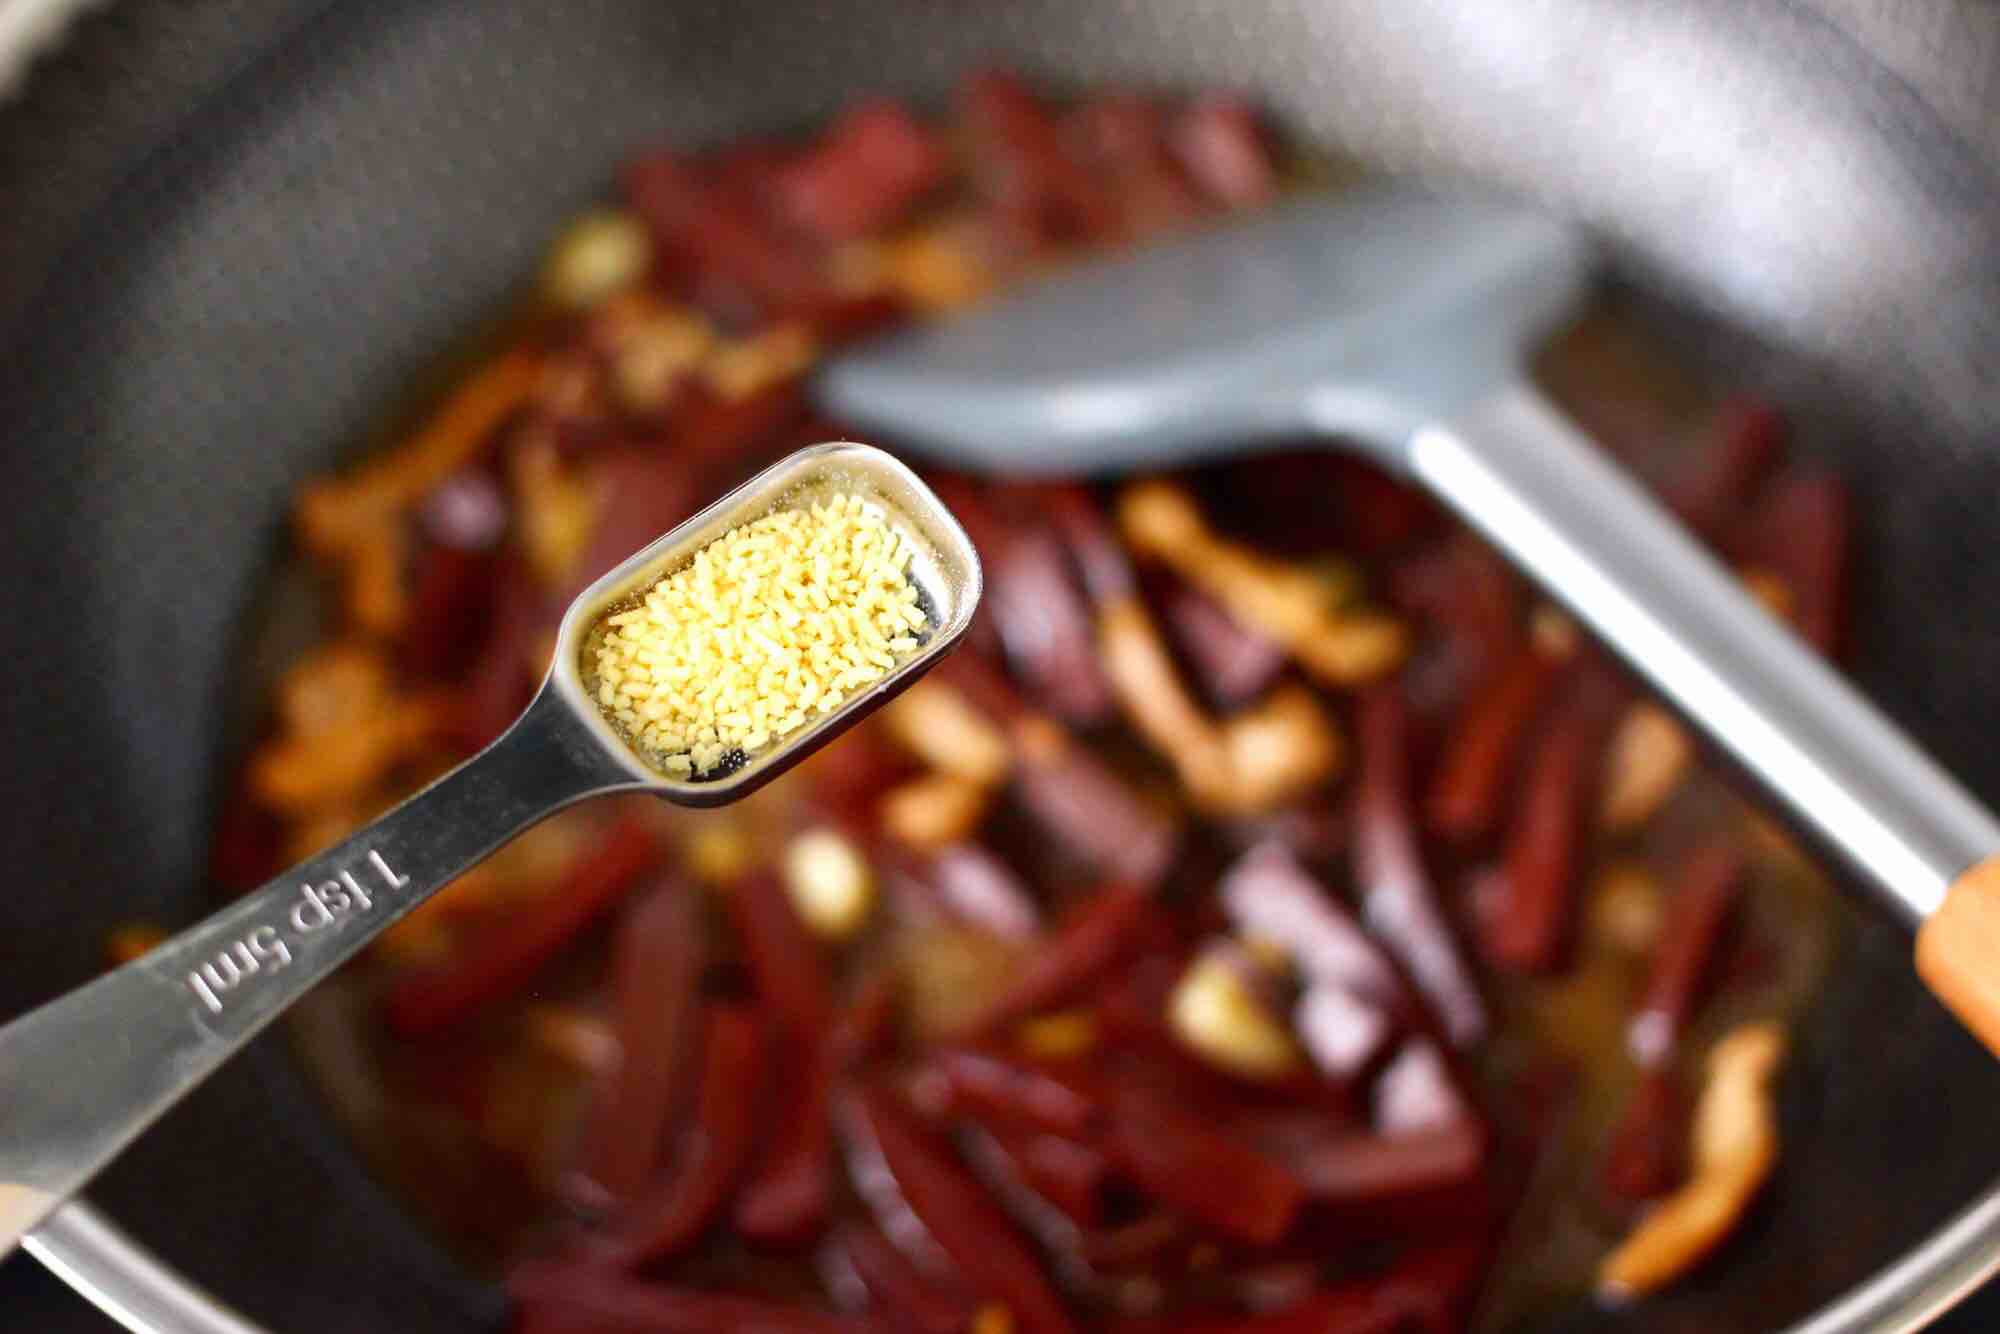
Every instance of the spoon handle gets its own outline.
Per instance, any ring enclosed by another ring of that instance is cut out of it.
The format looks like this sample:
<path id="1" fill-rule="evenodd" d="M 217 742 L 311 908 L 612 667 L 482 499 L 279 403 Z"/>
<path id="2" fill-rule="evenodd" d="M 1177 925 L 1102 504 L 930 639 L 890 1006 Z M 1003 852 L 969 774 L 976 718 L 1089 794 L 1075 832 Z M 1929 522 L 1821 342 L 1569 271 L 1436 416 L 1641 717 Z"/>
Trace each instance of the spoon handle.
<path id="1" fill-rule="evenodd" d="M 1453 422 L 1418 430 L 1408 449 L 1408 464 L 1423 482 L 1570 607 L 1603 640 L 1788 809 L 1790 816 L 1870 881 L 1912 925 L 1932 919 L 1963 872 L 2000 852 L 2000 822 L 1828 664 L 1752 600 L 1728 572 L 1532 387 L 1517 383 L 1485 399 Z M 2000 1022 L 1986 1025 L 1981 1037 L 2000 1051 Z M 1981 958 L 1991 978 L 2000 958 L 1997 948 Z M 1956 1007 L 1977 1032 L 1982 1026 L 1965 1007 Z"/>
<path id="2" fill-rule="evenodd" d="M 0 1028 L 0 1256 L 140 1133 L 283 1011 L 395 921 L 524 828 L 581 798 L 641 785 L 611 758 L 561 697 L 546 687 L 517 722 L 487 749 L 346 839 L 133 961 Z"/>

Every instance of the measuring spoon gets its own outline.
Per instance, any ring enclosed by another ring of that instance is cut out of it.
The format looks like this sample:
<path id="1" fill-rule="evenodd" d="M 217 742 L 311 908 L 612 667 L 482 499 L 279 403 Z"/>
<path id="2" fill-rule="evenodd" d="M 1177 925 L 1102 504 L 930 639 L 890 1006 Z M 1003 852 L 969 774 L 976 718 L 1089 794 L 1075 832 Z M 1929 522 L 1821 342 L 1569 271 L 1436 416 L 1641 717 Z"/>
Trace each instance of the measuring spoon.
<path id="1" fill-rule="evenodd" d="M 424 900 L 533 824 L 582 799 L 612 793 L 647 792 L 679 805 L 708 808 L 737 800 L 792 767 L 915 681 L 964 635 L 981 596 L 978 556 L 958 522 L 912 471 L 880 450 L 850 442 L 806 448 L 777 463 L 625 561 L 577 597 L 563 617 L 549 674 L 521 717 L 485 750 L 359 831 L 138 958 L 0 1028 L 0 1256 L 151 1124 L 307 991 Z M 649 587 L 727 530 L 833 491 L 877 500 L 916 553 L 907 573 L 931 612 L 931 632 L 910 657 L 834 710 L 712 780 L 675 779 L 650 768 L 612 729 L 584 688 L 579 665 L 585 637 L 611 606 Z"/>

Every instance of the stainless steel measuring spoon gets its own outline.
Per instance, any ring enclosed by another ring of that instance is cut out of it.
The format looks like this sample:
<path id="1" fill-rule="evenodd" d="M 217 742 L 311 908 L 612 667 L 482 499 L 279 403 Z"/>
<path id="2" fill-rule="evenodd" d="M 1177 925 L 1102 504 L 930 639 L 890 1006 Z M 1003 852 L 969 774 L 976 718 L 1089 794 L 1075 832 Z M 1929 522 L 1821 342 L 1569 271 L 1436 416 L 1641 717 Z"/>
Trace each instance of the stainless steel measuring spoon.
<path id="1" fill-rule="evenodd" d="M 981 596 L 978 556 L 958 522 L 913 472 L 883 452 L 859 443 L 809 447 L 776 464 L 631 557 L 576 598 L 561 621 L 552 666 L 533 702 L 509 730 L 482 752 L 356 833 L 133 961 L 0 1028 L 0 1256 L 168 1109 L 306 992 L 411 909 L 525 829 L 579 800 L 609 793 L 646 791 L 676 804 L 705 808 L 735 801 L 784 772 L 911 684 L 964 635 Z M 908 575 L 931 611 L 931 631 L 911 657 L 837 708 L 714 780 L 671 779 L 646 765 L 611 728 L 584 689 L 578 665 L 584 638 L 607 608 L 656 581 L 733 527 L 828 492 L 857 493 L 879 502 L 915 551 Z"/>

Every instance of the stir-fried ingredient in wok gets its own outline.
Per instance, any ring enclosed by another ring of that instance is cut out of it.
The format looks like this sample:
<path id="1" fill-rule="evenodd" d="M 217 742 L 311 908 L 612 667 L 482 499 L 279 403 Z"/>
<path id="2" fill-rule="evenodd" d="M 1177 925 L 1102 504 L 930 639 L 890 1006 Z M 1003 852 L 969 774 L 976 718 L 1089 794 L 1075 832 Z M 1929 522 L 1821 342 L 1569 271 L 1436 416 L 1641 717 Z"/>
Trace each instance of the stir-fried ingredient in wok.
<path id="1" fill-rule="evenodd" d="M 926 474 L 981 549 L 990 592 L 968 644 L 883 713 L 744 805 L 701 815 L 625 798 L 564 812 L 400 922 L 300 1023 L 302 1050 L 381 1169 L 443 1230 L 506 1272 L 522 1330 L 1252 1331 L 1458 1329 L 1475 1306 L 1510 1319 L 1590 1288 L 1634 1299 L 1683 1275 L 1722 1242 L 1778 1159 L 1774 1096 L 1784 1038 L 1828 949 L 1823 890 L 1785 842 L 1705 775 L 1687 735 L 1474 537 L 1364 462 L 1304 451 L 1113 487 Z M 495 736 L 525 703 L 547 663 L 555 615 L 585 583 L 775 456 L 850 432 L 813 414 L 800 377 L 826 351 L 902 320 L 947 312 L 1077 255 L 1263 204 L 1301 175 L 1241 100 L 1101 93 L 1058 104 L 994 73 L 969 80 L 943 121 L 872 101 L 809 140 L 637 157 L 613 205 L 557 240 L 532 308 L 401 446 L 301 493 L 297 544 L 330 593 L 323 639 L 288 668 L 216 842 L 217 877 L 245 887 L 333 839 Z M 1640 354 L 1627 327 L 1600 319 L 1550 360 L 1550 386 L 1822 652 L 1838 649 L 1849 518 L 1839 483 L 1791 464 L 1772 411 L 1712 399 Z M 662 586 L 602 636 L 592 687 L 664 764 L 702 771 L 791 724 L 924 629 L 881 541 L 861 553 L 872 648 L 787 681 L 783 709 L 717 675 L 685 700 L 635 683 L 687 675 L 669 648 L 693 602 Z M 820 662 L 778 634 L 759 663 Z M 814 518 L 860 544 L 865 509 Z M 785 531 L 808 563 L 825 534 Z"/>

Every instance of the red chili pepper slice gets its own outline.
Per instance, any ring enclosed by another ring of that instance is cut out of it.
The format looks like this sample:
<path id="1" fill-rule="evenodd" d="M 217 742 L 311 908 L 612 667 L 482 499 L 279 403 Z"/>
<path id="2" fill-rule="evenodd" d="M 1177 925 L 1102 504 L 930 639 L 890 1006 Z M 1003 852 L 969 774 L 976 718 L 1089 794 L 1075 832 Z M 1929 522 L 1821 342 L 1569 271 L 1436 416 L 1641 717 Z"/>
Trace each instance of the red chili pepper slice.
<path id="1" fill-rule="evenodd" d="M 1005 1305 L 1026 1334 L 1070 1334 L 1076 1328 L 1025 1240 L 993 1203 L 985 1189 L 894 1092 L 876 1085 L 860 1093 L 860 1114 L 866 1118 L 888 1167 L 911 1207 L 978 1291 Z"/>
<path id="2" fill-rule="evenodd" d="M 623 921 L 614 945 L 611 969 L 615 1024 L 621 1056 L 604 1089 L 589 1128 L 584 1160 L 591 1178 L 615 1199 L 630 1198 L 654 1172 L 686 1099 L 684 1085 L 699 1032 L 698 990 L 707 955 L 699 896 L 685 884 L 672 882 L 657 890 Z"/>
<path id="3" fill-rule="evenodd" d="M 1147 1088 L 1123 1087 L 1113 1091 L 1109 1126 L 1101 1142 L 1109 1159 L 1151 1196 L 1234 1237 L 1258 1245 L 1269 1245 L 1285 1233 L 1304 1201 L 1304 1191 L 1289 1172 L 1254 1148 Z"/>
<path id="4" fill-rule="evenodd" d="M 1491 675 L 1459 714 L 1445 744 L 1426 798 L 1427 827 L 1441 837 L 1467 843 L 1488 838 L 1499 826 L 1503 801 L 1523 741 L 1558 675 L 1556 661 L 1532 647 L 1523 647 Z"/>
<path id="5" fill-rule="evenodd" d="M 760 997 L 797 1039 L 815 1044 L 825 1035 L 833 1016 L 831 993 L 819 944 L 794 909 L 784 887 L 773 872 L 759 871 L 744 876 L 732 886 L 725 897 Z"/>
<path id="6" fill-rule="evenodd" d="M 722 1210 L 750 1155 L 759 1114 L 765 1073 L 765 1039 L 756 1017 L 744 1007 L 718 1004 L 708 1010 L 696 1116 L 665 1179 L 635 1201 L 605 1237 L 587 1245 L 585 1254 L 617 1268 L 631 1268 L 678 1254 L 694 1243 Z"/>
<path id="7" fill-rule="evenodd" d="M 1372 688 L 1361 701 L 1359 727 L 1362 757 L 1354 842 L 1354 876 L 1366 922 L 1398 960 L 1434 1009 L 1450 1041 L 1460 1047 L 1482 1037 L 1487 1028 L 1485 1005 L 1437 900 L 1421 856 L 1410 803 L 1409 720 L 1399 686 L 1388 684 Z"/>
<path id="8" fill-rule="evenodd" d="M 1139 939 L 1152 904 L 1148 891 L 1132 884 L 1112 883 L 1082 903 L 1051 934 L 1044 946 L 1025 962 L 1016 981 L 982 1010 L 969 1029 L 984 1032 L 1070 998 L 1110 970 Z"/>
<path id="9" fill-rule="evenodd" d="M 580 934 L 628 893 L 654 863 L 660 847 L 650 827 L 629 819 L 613 826 L 596 846 L 576 861 L 544 898 L 497 922 L 467 944 L 464 953 L 439 969 L 412 974 L 397 981 L 390 989 L 384 1010 L 387 1024 L 401 1038 L 421 1038 L 451 1028 L 523 986 Z"/>

